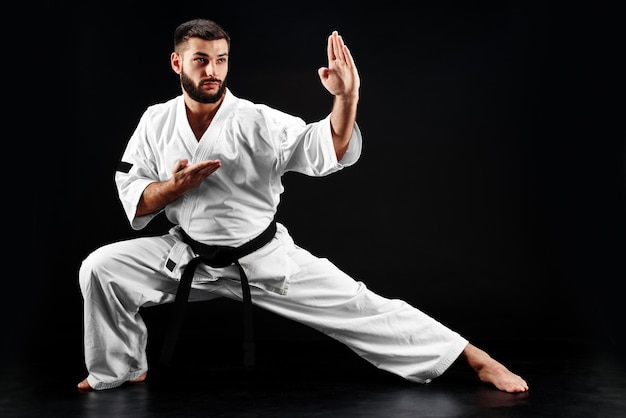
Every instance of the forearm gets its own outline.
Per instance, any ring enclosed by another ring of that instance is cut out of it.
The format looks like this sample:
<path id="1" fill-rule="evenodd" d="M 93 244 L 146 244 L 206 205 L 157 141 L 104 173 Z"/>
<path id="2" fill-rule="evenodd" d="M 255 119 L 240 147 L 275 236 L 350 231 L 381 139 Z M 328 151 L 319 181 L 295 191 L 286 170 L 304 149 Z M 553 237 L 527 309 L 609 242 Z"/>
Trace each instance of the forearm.
<path id="1" fill-rule="evenodd" d="M 142 216 L 157 212 L 180 197 L 184 193 L 177 193 L 172 186 L 171 181 L 167 181 L 150 183 L 145 189 L 137 205 L 136 216 Z"/>
<path id="2" fill-rule="evenodd" d="M 358 99 L 358 95 L 352 96 L 335 96 L 330 119 L 332 136 L 337 159 L 341 160 L 348 148 L 350 139 L 355 125 L 357 112 Z"/>

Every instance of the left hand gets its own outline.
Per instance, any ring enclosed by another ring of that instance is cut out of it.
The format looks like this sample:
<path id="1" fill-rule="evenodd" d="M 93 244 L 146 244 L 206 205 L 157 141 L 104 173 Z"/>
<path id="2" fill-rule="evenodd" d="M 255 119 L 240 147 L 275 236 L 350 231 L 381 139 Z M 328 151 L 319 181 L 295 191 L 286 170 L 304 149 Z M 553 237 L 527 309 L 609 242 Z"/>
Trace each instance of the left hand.
<path id="1" fill-rule="evenodd" d="M 334 30 L 328 39 L 327 54 L 328 52 L 328 67 L 322 67 L 318 69 L 318 74 L 323 85 L 331 94 L 348 98 L 358 98 L 360 83 L 360 78 L 353 58 L 348 48 L 344 43 L 342 37 Z"/>

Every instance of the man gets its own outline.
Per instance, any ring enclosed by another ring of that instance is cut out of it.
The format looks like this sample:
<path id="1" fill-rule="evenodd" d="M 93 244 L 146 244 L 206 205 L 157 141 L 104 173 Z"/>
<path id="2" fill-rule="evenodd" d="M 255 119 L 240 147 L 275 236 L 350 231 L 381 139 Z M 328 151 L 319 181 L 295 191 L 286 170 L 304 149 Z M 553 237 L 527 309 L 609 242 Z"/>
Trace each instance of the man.
<path id="1" fill-rule="evenodd" d="M 77 385 L 81 389 L 106 389 L 146 379 L 148 368 L 146 356 L 147 329 L 138 312 L 141 307 L 173 302 L 180 287 L 193 279 L 189 295 L 184 300 L 207 300 L 221 297 L 242 300 L 314 328 L 343 343 L 377 367 L 414 382 L 426 383 L 443 374 L 459 357 L 468 363 L 480 380 L 506 392 L 523 392 L 529 388 L 524 380 L 458 334 L 405 302 L 377 295 L 327 261 L 297 246 L 285 226 L 273 220 L 283 188 L 280 177 L 289 170 L 312 176 L 325 176 L 355 163 L 360 156 L 362 139 L 356 120 L 360 81 L 352 55 L 336 31 L 327 38 L 328 66 L 317 70 L 323 86 L 335 97 L 331 113 L 323 120 L 309 124 L 294 116 L 235 97 L 226 86 L 229 61 L 230 37 L 220 26 L 210 20 L 198 19 L 182 23 L 175 31 L 171 67 L 180 77 L 182 96 L 148 107 L 124 151 L 115 179 L 122 205 L 133 229 L 140 230 L 162 211 L 175 226 L 164 236 L 137 238 L 105 245 L 88 256 L 80 267 L 79 280 L 84 302 L 85 360 L 88 376 Z M 217 262 L 213 256 L 216 251 L 237 255 Z"/>

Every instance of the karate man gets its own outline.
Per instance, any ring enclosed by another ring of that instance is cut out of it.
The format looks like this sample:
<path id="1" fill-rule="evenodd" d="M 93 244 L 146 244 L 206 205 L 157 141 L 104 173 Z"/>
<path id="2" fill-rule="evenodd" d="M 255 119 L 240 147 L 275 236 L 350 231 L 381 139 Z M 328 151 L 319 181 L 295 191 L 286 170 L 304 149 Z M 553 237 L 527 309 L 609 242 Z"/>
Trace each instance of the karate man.
<path id="1" fill-rule="evenodd" d="M 295 244 L 286 227 L 274 220 L 283 186 L 280 177 L 289 170 L 311 176 L 324 176 L 354 164 L 361 154 L 362 138 L 356 119 L 360 80 L 351 53 L 336 31 L 327 38 L 328 66 L 317 70 L 323 86 L 335 97 L 331 112 L 323 120 L 306 124 L 302 119 L 236 97 L 226 86 L 229 63 L 230 36 L 213 21 L 199 19 L 182 23 L 175 31 L 171 67 L 179 76 L 183 94 L 166 102 L 147 107 L 128 143 L 115 175 L 119 196 L 132 228 L 140 230 L 162 211 L 175 226 L 164 236 L 137 238 L 105 245 L 88 256 L 80 267 L 79 280 L 84 302 L 84 344 L 87 375 L 77 388 L 102 390 L 147 379 L 148 364 L 146 357 L 147 328 L 138 312 L 141 307 L 173 302 L 186 271 L 193 279 L 188 299 L 194 301 L 224 297 L 244 301 L 248 292 L 254 305 L 311 327 L 344 344 L 377 367 L 417 383 L 426 383 L 442 374 L 460 358 L 475 371 L 479 380 L 507 392 L 524 392 L 529 388 L 524 380 L 458 334 L 402 300 L 383 298 L 341 271 L 327 259 L 317 257 Z M 207 254 L 224 247 L 248 250 L 222 265 L 210 265 Z"/>

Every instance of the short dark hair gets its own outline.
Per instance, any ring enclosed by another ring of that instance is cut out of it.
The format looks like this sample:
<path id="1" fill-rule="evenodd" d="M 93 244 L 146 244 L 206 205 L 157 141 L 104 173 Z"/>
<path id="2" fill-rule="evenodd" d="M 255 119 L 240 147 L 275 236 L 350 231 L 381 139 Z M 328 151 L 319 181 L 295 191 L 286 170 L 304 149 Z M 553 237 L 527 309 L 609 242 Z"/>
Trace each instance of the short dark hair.
<path id="1" fill-rule="evenodd" d="M 199 18 L 187 21 L 179 25 L 176 29 L 174 35 L 174 51 L 180 53 L 183 44 L 187 42 L 190 38 L 195 37 L 207 40 L 214 40 L 225 39 L 227 42 L 230 50 L 230 36 L 221 26 L 212 20 Z"/>

